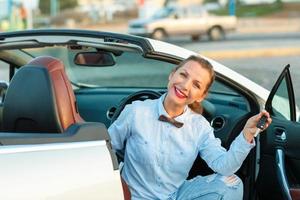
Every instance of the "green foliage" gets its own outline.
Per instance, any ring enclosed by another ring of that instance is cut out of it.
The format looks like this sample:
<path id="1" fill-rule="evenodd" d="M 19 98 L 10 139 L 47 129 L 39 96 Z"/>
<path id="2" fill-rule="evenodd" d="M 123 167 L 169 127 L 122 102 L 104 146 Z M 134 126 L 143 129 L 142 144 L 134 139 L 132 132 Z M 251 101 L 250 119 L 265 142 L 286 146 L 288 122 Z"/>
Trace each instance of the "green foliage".
<path id="1" fill-rule="evenodd" d="M 78 4 L 77 0 L 63 0 L 59 1 L 60 3 L 60 10 L 64 10 L 68 9 L 75 8 Z"/>
<path id="2" fill-rule="evenodd" d="M 237 9 L 237 16 L 262 16 L 276 12 L 282 9 L 282 7 L 278 4 L 274 3 L 276 4 L 261 6 L 251 6 L 247 8 L 246 8 L 240 7 L 242 8 Z"/>
<path id="3" fill-rule="evenodd" d="M 251 5 L 247 5 L 237 4 L 236 7 L 236 16 L 239 17 L 249 17 L 264 16 L 282 10 L 282 4 L 280 0 L 278 0 L 276 3 L 270 4 Z M 224 8 L 220 10 L 218 10 L 213 12 L 213 14 L 222 15 L 228 15 L 228 8 Z"/>
<path id="4" fill-rule="evenodd" d="M 204 0 L 203 3 L 203 4 L 208 3 L 218 3 L 218 0 Z"/>
<path id="5" fill-rule="evenodd" d="M 57 4 L 60 11 L 64 10 L 69 9 L 75 8 L 78 4 L 78 1 L 76 0 L 57 0 Z M 42 14 L 46 14 L 46 15 L 50 14 L 51 7 L 50 9 L 51 4 L 51 0 L 40 0 L 39 3 L 39 8 Z"/>
<path id="6" fill-rule="evenodd" d="M 50 0 L 40 0 L 39 3 L 39 8 L 42 14 L 46 14 L 46 15 L 50 14 Z"/>

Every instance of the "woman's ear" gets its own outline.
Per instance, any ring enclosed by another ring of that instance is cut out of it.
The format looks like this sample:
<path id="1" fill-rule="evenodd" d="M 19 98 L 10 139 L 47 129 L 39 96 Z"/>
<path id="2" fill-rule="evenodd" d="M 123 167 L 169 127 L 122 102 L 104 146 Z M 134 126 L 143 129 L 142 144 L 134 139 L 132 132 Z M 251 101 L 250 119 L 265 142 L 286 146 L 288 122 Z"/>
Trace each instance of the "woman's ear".
<path id="1" fill-rule="evenodd" d="M 208 93 L 209 92 L 205 92 L 200 98 L 195 101 L 199 103 L 202 101 L 207 97 Z"/>

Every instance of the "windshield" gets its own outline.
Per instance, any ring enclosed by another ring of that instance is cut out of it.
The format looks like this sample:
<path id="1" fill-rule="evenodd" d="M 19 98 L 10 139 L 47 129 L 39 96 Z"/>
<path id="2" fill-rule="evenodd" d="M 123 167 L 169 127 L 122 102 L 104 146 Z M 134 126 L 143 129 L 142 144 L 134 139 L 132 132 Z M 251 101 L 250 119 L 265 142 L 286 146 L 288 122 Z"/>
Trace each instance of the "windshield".
<path id="1" fill-rule="evenodd" d="M 169 75 L 176 65 L 165 61 L 150 58 L 146 58 L 139 52 L 129 51 L 115 52 L 115 65 L 106 67 L 84 66 L 74 64 L 74 59 L 77 53 L 82 51 L 91 52 L 97 52 L 98 50 L 93 47 L 86 47 L 77 49 L 66 46 L 56 46 L 52 47 L 48 47 L 27 49 L 22 50 L 33 57 L 45 55 L 56 57 L 63 61 L 68 76 L 74 87 L 82 87 L 113 88 L 161 88 L 166 89 Z M 215 81 L 210 90 L 211 92 L 220 93 L 225 93 L 235 95 L 239 94 L 219 81 Z"/>
<path id="2" fill-rule="evenodd" d="M 153 19 L 157 19 L 168 18 L 166 17 L 170 16 L 171 12 L 172 14 L 174 10 L 174 8 L 166 7 L 167 8 L 160 9 L 156 11 L 154 15 L 153 14 L 151 18 Z"/>
<path id="3" fill-rule="evenodd" d="M 148 59 L 138 52 L 122 52 L 115 55 L 115 59 L 116 65 L 104 67 L 86 66 L 76 65 L 74 62 L 74 58 L 78 51 L 73 49 L 58 46 L 58 47 L 37 48 L 33 49 L 27 49 L 25 50 L 34 57 L 45 55 L 49 55 L 61 59 L 65 65 L 66 71 L 69 78 L 74 85 L 94 87 L 139 87 L 143 88 L 147 87 L 154 88 L 165 88 L 168 80 L 168 76 L 174 67 L 175 65 L 170 63 L 153 59 Z M 85 51 L 91 52 L 95 52 L 98 50 L 90 47 L 86 47 Z"/>

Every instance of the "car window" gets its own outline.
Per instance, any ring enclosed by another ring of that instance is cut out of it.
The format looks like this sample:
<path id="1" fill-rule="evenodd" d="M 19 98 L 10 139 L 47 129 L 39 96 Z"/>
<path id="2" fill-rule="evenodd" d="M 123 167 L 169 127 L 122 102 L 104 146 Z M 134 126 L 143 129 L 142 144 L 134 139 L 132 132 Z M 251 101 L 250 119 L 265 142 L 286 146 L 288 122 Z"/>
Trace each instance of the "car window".
<path id="1" fill-rule="evenodd" d="M 157 10 L 151 18 L 156 19 L 160 19 L 169 17 L 174 11 L 174 9 L 170 7 L 165 7 L 167 8 L 164 8 Z"/>
<path id="2" fill-rule="evenodd" d="M 176 9 L 176 14 L 178 18 L 184 18 L 188 16 L 189 12 L 187 8 L 180 8 Z"/>
<path id="3" fill-rule="evenodd" d="M 1 60 L 0 61 L 0 67 L 1 71 L 0 76 L 0 81 L 10 82 L 9 81 L 9 64 Z"/>
<path id="4" fill-rule="evenodd" d="M 189 7 L 188 10 L 188 16 L 193 17 L 198 17 L 202 16 L 204 12 L 203 8 L 202 8 L 198 6 L 192 6 L 194 7 Z"/>
<path id="5" fill-rule="evenodd" d="M 290 104 L 288 92 L 286 80 L 284 78 L 278 88 L 278 89 L 273 98 L 272 102 L 272 106 L 273 114 L 278 117 L 281 118 L 289 120 L 291 120 L 290 115 L 291 117 L 290 108 Z"/>
<path id="6" fill-rule="evenodd" d="M 9 64 L 1 60 L 0 61 L 0 104 L 2 104 L 5 96 L 6 91 L 8 86 L 9 80 Z"/>
<path id="7" fill-rule="evenodd" d="M 291 65 L 290 71 L 291 73 L 291 77 L 294 91 L 296 107 L 296 119 L 299 123 L 300 121 L 300 72 L 299 68 L 296 67 L 299 67 L 295 65 Z"/>

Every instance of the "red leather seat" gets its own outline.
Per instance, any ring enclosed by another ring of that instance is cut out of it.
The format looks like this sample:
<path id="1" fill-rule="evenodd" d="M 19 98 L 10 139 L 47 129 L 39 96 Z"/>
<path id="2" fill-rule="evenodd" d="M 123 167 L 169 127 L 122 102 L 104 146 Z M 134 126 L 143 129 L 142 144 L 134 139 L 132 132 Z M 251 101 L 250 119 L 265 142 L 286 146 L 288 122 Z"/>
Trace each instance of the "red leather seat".
<path id="1" fill-rule="evenodd" d="M 300 200 L 300 188 L 290 188 L 290 192 L 292 199 L 293 200 Z"/>
<path id="2" fill-rule="evenodd" d="M 14 76 L 7 91 L 6 97 L 3 110 L 3 127 L 4 131 L 15 132 L 24 132 L 55 133 L 62 133 L 72 124 L 83 122 L 83 121 L 78 112 L 76 105 L 76 100 L 70 83 L 65 73 L 63 63 L 59 60 L 55 58 L 47 56 L 42 56 L 34 59 L 26 65 L 21 68 Z"/>
<path id="3" fill-rule="evenodd" d="M 47 56 L 42 56 L 34 59 L 26 65 L 31 66 L 45 67 L 48 70 L 52 83 L 57 106 L 59 119 L 62 127 L 63 131 L 68 128 L 71 124 L 78 123 L 83 121 L 78 112 L 75 96 L 71 85 L 69 80 L 66 75 L 63 63 L 59 60 L 55 58 Z"/>
<path id="4" fill-rule="evenodd" d="M 122 184 L 122 185 L 124 197 L 125 200 L 130 200 L 131 198 L 130 190 L 129 189 L 127 184 L 123 179 L 121 176 Z"/>

